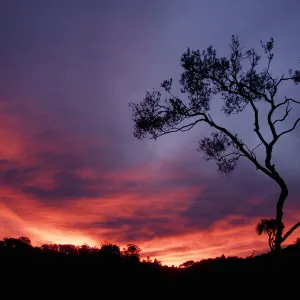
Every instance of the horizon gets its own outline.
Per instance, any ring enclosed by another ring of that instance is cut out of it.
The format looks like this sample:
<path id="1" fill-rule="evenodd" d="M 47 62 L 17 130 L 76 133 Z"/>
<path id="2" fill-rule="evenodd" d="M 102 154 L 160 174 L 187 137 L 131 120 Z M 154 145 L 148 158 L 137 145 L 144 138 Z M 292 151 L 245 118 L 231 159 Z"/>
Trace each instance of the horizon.
<path id="1" fill-rule="evenodd" d="M 252 253 L 245 253 L 242 255 L 227 255 L 224 253 L 214 256 L 208 256 L 202 257 L 196 260 L 192 260 L 195 262 L 193 263 L 201 262 L 202 260 L 211 259 L 215 259 L 223 256 L 223 255 L 227 258 L 231 257 L 235 257 L 245 259 L 254 255 L 258 255 L 265 254 L 269 253 L 269 249 L 266 248 L 262 251 L 252 251 Z M 29 237 L 25 237 L 30 239 L 31 244 L 30 245 L 35 248 L 35 247 L 39 248 L 43 245 L 47 244 L 48 245 L 71 245 L 76 247 L 80 247 L 85 245 L 91 248 L 95 248 L 100 249 L 102 245 L 104 245 L 107 243 L 111 244 L 109 241 L 104 241 L 103 243 L 99 244 L 93 244 L 95 245 L 84 243 L 80 244 L 76 244 L 60 242 L 55 243 L 55 242 L 46 241 L 42 242 L 42 241 L 36 244 L 32 243 L 32 241 Z M 141 250 L 140 255 L 140 260 L 141 262 L 149 258 L 153 261 L 156 259 L 161 262 L 161 266 L 174 267 L 180 267 L 184 263 L 191 260 L 180 261 L 178 260 L 174 261 L 175 262 L 174 264 L 172 260 L 168 263 L 165 263 L 158 258 L 153 256 L 154 257 L 150 256 L 151 253 L 143 251 L 143 249 L 140 249 Z M 120 251 L 122 251 L 127 248 L 127 245 L 119 245 L 113 244 L 119 247 Z M 9 239 L 14 239 L 18 240 L 22 237 L 6 237 L 2 239 L 4 239 L 8 238 Z M 296 241 L 293 241 L 293 242 L 289 244 L 284 246 L 283 249 L 287 246 L 292 245 L 296 243 Z M 137 246 L 140 248 L 139 245 L 135 245 Z M 143 253 L 145 252 L 146 254 Z"/>
<path id="2" fill-rule="evenodd" d="M 178 265 L 188 260 L 199 260 L 223 255 L 247 257 L 254 251 L 265 251 L 268 247 L 267 237 L 257 235 L 254 228 L 261 218 L 274 217 L 278 190 L 277 186 L 245 160 L 240 161 L 236 170 L 229 176 L 219 173 L 214 162 L 205 161 L 197 150 L 198 141 L 211 132 L 209 127 L 200 126 L 188 132 L 168 135 L 157 140 L 138 141 L 133 135 L 133 124 L 129 102 L 140 102 L 153 87 L 158 88 L 161 82 L 172 77 L 179 91 L 178 81 L 182 72 L 180 57 L 188 47 L 201 50 L 213 45 L 219 55 L 228 55 L 230 39 L 233 34 L 237 35 L 244 46 L 261 50 L 260 41 L 275 37 L 273 73 L 279 76 L 291 68 L 299 68 L 299 30 L 297 22 L 300 12 L 300 1 L 289 0 L 287 4 L 268 0 L 251 2 L 232 0 L 225 3 L 216 0 L 158 1 L 93 1 L 67 0 L 42 3 L 35 0 L 22 1 L 12 0 L 3 2 L 0 14 L 1 59 L 0 102 L 0 238 L 7 236 L 28 236 L 34 244 L 49 242 L 54 243 L 99 245 L 106 241 L 117 245 L 136 244 L 142 249 L 141 255 L 159 259 L 165 265 Z M 300 125 L 279 143 L 273 156 L 289 187 L 289 196 L 284 209 L 284 224 L 289 227 L 300 220 L 299 184 L 300 172 Z M 217 120 L 240 133 L 250 145 L 256 146 L 251 114 L 247 111 L 227 119 L 215 106 L 213 113 Z M 280 92 L 280 96 L 299 97 L 299 86 L 286 85 Z M 292 244 L 300 234 L 298 228 L 283 245 Z M 291 116 L 299 115 L 300 109 L 295 107 Z"/>

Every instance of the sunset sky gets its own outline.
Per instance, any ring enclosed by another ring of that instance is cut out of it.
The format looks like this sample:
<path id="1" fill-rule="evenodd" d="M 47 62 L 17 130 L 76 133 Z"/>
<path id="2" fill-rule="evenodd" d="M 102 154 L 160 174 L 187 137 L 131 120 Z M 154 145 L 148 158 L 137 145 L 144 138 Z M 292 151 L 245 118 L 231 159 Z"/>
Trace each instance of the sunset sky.
<path id="1" fill-rule="evenodd" d="M 0 238 L 28 236 L 36 246 L 46 242 L 98 245 L 107 240 L 122 247 L 129 243 L 136 243 L 142 250 L 142 256 L 158 257 L 166 265 L 178 265 L 185 261 L 225 255 L 248 256 L 254 251 L 267 251 L 267 238 L 256 235 L 255 224 L 263 217 L 274 217 L 279 188 L 246 161 L 241 161 L 235 172 L 229 176 L 219 173 L 214 163 L 205 161 L 197 150 L 197 141 L 209 133 L 209 128 L 201 125 L 190 132 L 166 136 L 155 141 L 151 140 L 140 141 L 133 138 L 133 123 L 128 103 L 142 101 L 146 91 L 159 86 L 162 81 L 171 77 L 177 82 L 181 74 L 180 56 L 187 48 L 200 49 L 213 45 L 221 55 L 227 55 L 231 35 L 235 33 L 246 47 L 260 49 L 260 40 L 275 39 L 275 57 L 273 72 L 279 76 L 291 68 L 300 68 L 300 0 L 275 1 L 271 0 L 100 0 L 0 0 Z M 275 152 L 276 164 L 289 185 L 290 194 L 286 204 L 284 221 L 287 227 L 300 220 L 300 127 L 282 139 Z M 231 120 L 216 110 L 213 115 L 223 124 L 245 136 L 251 147 L 257 143 L 253 134 L 253 120 L 247 111 Z M 300 86 L 284 86 L 278 95 L 300 98 Z M 286 126 L 290 127 L 291 122 L 300 114 L 300 109 L 295 107 Z M 287 242 L 292 243 L 300 234 L 298 229 Z"/>

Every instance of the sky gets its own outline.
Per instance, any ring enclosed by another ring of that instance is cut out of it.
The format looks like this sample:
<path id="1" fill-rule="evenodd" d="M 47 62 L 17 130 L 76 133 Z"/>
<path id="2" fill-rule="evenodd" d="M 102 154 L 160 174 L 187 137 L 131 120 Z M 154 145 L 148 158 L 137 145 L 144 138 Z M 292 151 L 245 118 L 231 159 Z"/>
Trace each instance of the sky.
<path id="1" fill-rule="evenodd" d="M 0 238 L 28 236 L 36 246 L 45 243 L 64 243 L 98 245 L 106 241 L 122 246 L 135 242 L 142 250 L 142 255 L 160 259 L 164 265 L 177 265 L 189 259 L 196 260 L 224 255 L 248 256 L 254 251 L 267 251 L 267 237 L 255 234 L 255 224 L 263 217 L 274 217 L 276 201 L 279 190 L 276 185 L 246 161 L 241 161 L 233 174 L 229 176 L 219 173 L 214 163 L 205 161 L 197 150 L 197 141 L 210 132 L 210 128 L 201 125 L 190 132 L 165 136 L 156 141 L 150 140 L 138 141 L 133 136 L 133 122 L 128 102 L 141 102 L 147 90 L 158 88 L 162 81 L 171 77 L 177 82 L 181 75 L 180 56 L 187 48 L 204 49 L 212 44 L 222 56 L 227 54 L 231 35 L 235 33 L 246 47 L 260 49 L 260 41 L 274 37 L 275 43 L 274 74 L 286 72 L 291 68 L 299 68 L 300 56 L 299 26 L 300 4 L 297 0 L 278 1 L 266 0 L 184 0 L 143 0 L 51 0 L 0 0 Z M 291 226 L 300 219 L 299 185 L 300 165 L 300 128 L 279 142 L 275 154 L 276 164 L 289 185 L 290 194 L 285 207 L 284 223 Z M 251 113 L 247 111 L 230 120 L 217 110 L 211 112 L 219 122 L 242 134 L 250 145 L 256 146 Z M 289 96 L 299 98 L 299 86 L 283 86 L 278 97 Z M 286 127 L 300 114 L 300 109 L 295 107 Z M 300 234 L 298 230 L 287 241 L 292 243 Z"/>

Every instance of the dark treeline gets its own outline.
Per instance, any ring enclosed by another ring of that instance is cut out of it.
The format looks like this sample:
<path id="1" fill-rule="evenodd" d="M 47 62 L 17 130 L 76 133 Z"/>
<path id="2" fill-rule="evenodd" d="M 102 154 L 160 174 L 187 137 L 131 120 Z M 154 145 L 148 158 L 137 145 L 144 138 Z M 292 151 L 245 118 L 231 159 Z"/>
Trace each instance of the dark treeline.
<path id="1" fill-rule="evenodd" d="M 292 244 L 286 247 L 279 253 L 275 253 L 253 254 L 245 258 L 222 256 L 210 259 L 205 259 L 198 261 L 187 261 L 183 263 L 178 267 L 173 267 L 163 266 L 161 262 L 157 259 L 141 259 L 141 249 L 137 246 L 133 244 L 129 244 L 121 250 L 119 246 L 106 242 L 99 247 L 91 247 L 85 244 L 81 246 L 76 246 L 69 244 L 45 244 L 38 247 L 32 246 L 30 238 L 25 237 L 18 238 L 5 238 L 0 241 L 0 261 L 2 269 L 9 268 L 15 263 L 19 266 L 22 274 L 22 270 L 28 272 L 28 267 L 37 274 L 49 273 L 52 268 L 56 273 L 56 277 L 67 278 L 73 277 L 87 279 L 96 271 L 100 276 L 104 275 L 108 278 L 113 275 L 114 280 L 122 279 L 122 281 L 127 280 L 149 280 L 161 283 L 181 283 L 194 281 L 203 274 L 211 272 L 262 272 L 292 270 L 298 270 L 300 266 L 300 240 L 299 238 Z"/>
<path id="2" fill-rule="evenodd" d="M 0 241 L 0 250 L 1 258 L 20 257 L 43 258 L 68 260 L 69 259 L 90 259 L 98 263 L 105 264 L 118 264 L 122 263 L 131 264 L 137 264 L 141 263 L 156 266 L 161 266 L 161 262 L 156 259 L 152 260 L 149 256 L 145 259 L 141 260 L 140 254 L 141 250 L 136 244 L 129 244 L 122 251 L 119 246 L 118 246 L 108 242 L 103 243 L 100 248 L 96 246 L 92 247 L 86 244 L 80 246 L 76 246 L 72 244 L 43 244 L 39 247 L 34 247 L 31 242 L 31 240 L 27 237 L 22 236 L 18 238 L 7 238 L 7 237 Z"/>
<path id="3" fill-rule="evenodd" d="M 189 299 L 200 293 L 204 295 L 209 294 L 211 298 L 228 295 L 241 297 L 247 290 L 247 295 L 261 293 L 262 288 L 268 289 L 269 285 L 252 284 L 254 280 L 262 277 L 268 281 L 272 278 L 272 285 L 279 285 L 281 281 L 285 279 L 285 274 L 297 274 L 300 266 L 300 243 L 299 239 L 293 244 L 283 249 L 280 253 L 272 252 L 264 254 L 254 254 L 245 258 L 220 256 L 212 259 L 205 259 L 198 261 L 187 261 L 179 267 L 172 267 L 164 266 L 156 259 L 141 259 L 140 250 L 136 245 L 130 244 L 122 250 L 116 245 L 105 243 L 100 247 L 47 244 L 37 247 L 32 246 L 29 238 L 22 237 L 20 238 L 4 238 L 0 243 L 0 266 L 2 295 L 8 294 L 16 298 L 31 295 L 42 299 L 54 297 L 70 299 L 75 298 L 105 298 L 108 294 L 111 300 L 120 297 L 127 299 L 145 299 L 178 298 Z M 253 273 L 256 277 L 246 277 L 236 276 L 236 273 Z M 229 273 L 233 273 L 230 280 Z"/>

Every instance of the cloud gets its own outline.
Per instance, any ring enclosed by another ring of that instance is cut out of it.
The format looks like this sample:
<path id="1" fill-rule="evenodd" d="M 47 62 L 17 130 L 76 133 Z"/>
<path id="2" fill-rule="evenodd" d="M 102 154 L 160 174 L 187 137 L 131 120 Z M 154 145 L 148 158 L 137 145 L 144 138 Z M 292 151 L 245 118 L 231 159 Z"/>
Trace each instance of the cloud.
<path id="1" fill-rule="evenodd" d="M 265 249 L 265 240 L 257 237 L 253 227 L 261 217 L 273 216 L 278 189 L 275 185 L 249 164 L 242 162 L 233 175 L 228 177 L 216 172 L 207 173 L 205 163 L 200 153 L 193 151 L 170 158 L 155 158 L 124 164 L 116 157 L 114 163 L 107 163 L 106 156 L 97 157 L 89 154 L 109 150 L 113 145 L 102 137 L 96 141 L 84 135 L 73 136 L 69 131 L 65 133 L 70 142 L 64 140 L 62 133 L 56 134 L 43 131 L 43 121 L 39 120 L 42 134 L 32 134 L 30 120 L 25 118 L 28 126 L 7 127 L 5 134 L 19 147 L 16 155 L 0 161 L 2 196 L 2 235 L 28 235 L 35 243 L 39 244 L 47 241 L 75 243 L 88 242 L 96 246 L 107 240 L 123 246 L 130 242 L 138 244 L 143 250 L 143 254 L 158 258 L 169 264 L 179 264 L 185 260 L 206 258 L 223 254 L 230 255 L 249 255 L 252 250 Z M 297 180 L 291 173 L 287 179 L 291 184 L 291 193 L 287 213 L 289 217 L 291 208 L 297 208 Z M 5 117 L 9 124 L 19 124 L 7 113 Z"/>
<path id="2" fill-rule="evenodd" d="M 277 32 L 278 44 L 288 45 L 289 54 L 281 45 L 275 69 L 279 71 L 297 59 L 299 45 L 298 32 L 289 13 L 297 13 L 295 7 L 278 4 L 271 9 L 265 4 L 257 3 L 262 9 L 255 12 L 255 21 L 251 14 L 252 4 L 241 13 L 241 18 L 232 15 L 232 7 L 240 4 L 233 0 L 217 11 L 213 2 L 201 3 L 190 1 L 189 6 L 178 1 L 153 1 L 143 5 L 138 0 L 133 0 L 128 4 L 116 4 L 112 2 L 92 1 L 87 5 L 79 1 L 62 2 L 56 1 L 41 5 L 37 0 L 17 4 L 7 0 L 0 13 L 1 36 L 0 87 L 0 236 L 28 236 L 37 244 L 50 241 L 54 242 L 98 245 L 107 240 L 123 245 L 133 242 L 141 247 L 144 255 L 156 256 L 165 263 L 178 265 L 185 260 L 206 258 L 221 255 L 249 255 L 253 249 L 264 250 L 266 245 L 265 237 L 258 237 L 253 228 L 261 217 L 274 217 L 278 188 L 251 165 L 243 160 L 230 178 L 217 173 L 215 163 L 202 160 L 202 154 L 196 151 L 198 140 L 210 131 L 205 126 L 185 134 L 176 134 L 154 141 L 137 141 L 132 134 L 133 127 L 128 101 L 141 101 L 145 93 L 163 80 L 181 72 L 179 61 L 180 55 L 187 47 L 202 48 L 212 43 L 224 54 L 231 33 L 238 33 L 246 44 L 252 44 Z M 276 150 L 276 164 L 289 184 L 290 194 L 286 204 L 285 219 L 288 227 L 299 218 L 299 187 L 298 183 L 300 160 L 297 155 L 299 146 L 299 129 L 290 138 L 286 138 Z M 252 145 L 257 142 L 252 138 L 252 119 L 241 114 L 230 123 L 231 128 L 240 131 Z M 284 97 L 285 93 L 297 96 L 298 89 L 286 87 L 280 96 Z M 284 12 L 280 25 L 273 21 L 279 10 Z M 228 119 L 216 112 L 216 120 L 229 124 Z M 257 31 L 257 24 L 270 24 L 262 31 Z M 211 25 L 211 16 L 218 21 Z"/>

